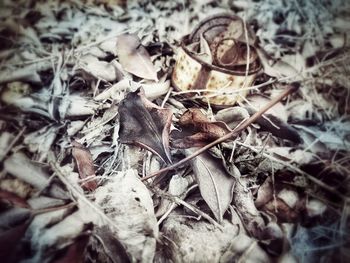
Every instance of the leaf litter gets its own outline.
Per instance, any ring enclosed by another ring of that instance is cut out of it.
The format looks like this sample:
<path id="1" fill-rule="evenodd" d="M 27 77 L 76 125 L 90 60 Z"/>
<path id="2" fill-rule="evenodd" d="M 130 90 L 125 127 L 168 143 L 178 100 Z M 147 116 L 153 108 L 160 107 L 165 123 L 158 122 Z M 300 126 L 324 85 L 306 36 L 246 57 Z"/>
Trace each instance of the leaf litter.
<path id="1" fill-rule="evenodd" d="M 348 80 L 349 58 L 349 3 L 341 1 L 287 1 L 194 1 L 187 3 L 180 1 L 54 1 L 16 4 L 11 1 L 1 2 L 0 89 L 0 155 L 1 159 L 0 188 L 0 253 L 5 262 L 290 262 L 349 261 L 349 205 L 350 137 L 349 133 L 350 91 Z M 297 91 L 277 103 L 245 129 L 239 129 L 292 83 L 301 87 Z M 177 61 L 184 38 L 195 63 L 186 56 L 190 68 Z M 240 133 L 193 157 L 196 150 L 232 133 L 236 128 Z M 192 66 L 201 66 L 202 61 L 209 68 L 190 76 Z M 174 72 L 180 73 L 177 78 L 192 85 L 183 90 L 174 79 Z M 210 68 L 216 80 L 208 80 L 205 72 Z M 214 71 L 221 67 L 228 76 Z M 232 90 L 232 83 L 240 87 Z M 188 161 L 176 165 L 187 157 Z"/>

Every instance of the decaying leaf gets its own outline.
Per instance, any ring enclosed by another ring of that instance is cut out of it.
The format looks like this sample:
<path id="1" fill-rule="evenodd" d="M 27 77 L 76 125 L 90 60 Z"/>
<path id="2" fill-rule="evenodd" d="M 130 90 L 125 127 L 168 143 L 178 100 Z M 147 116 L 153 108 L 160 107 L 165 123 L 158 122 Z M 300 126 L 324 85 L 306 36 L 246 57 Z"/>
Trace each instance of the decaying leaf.
<path id="1" fill-rule="evenodd" d="M 11 192 L 4 190 L 0 190 L 0 200 L 5 200 L 9 202 L 18 207 L 27 208 L 29 207 L 27 201 L 23 198 L 22 198 Z"/>
<path id="2" fill-rule="evenodd" d="M 192 160 L 191 163 L 202 196 L 205 201 L 213 213 L 216 219 L 221 223 L 223 219 L 223 216 L 229 205 L 232 199 L 233 195 L 233 188 L 235 184 L 235 179 L 227 174 L 224 168 L 221 163 L 217 161 L 207 153 L 203 153 Z M 186 155 L 191 154 L 192 150 L 186 150 Z"/>
<path id="3" fill-rule="evenodd" d="M 97 57 L 91 55 L 87 55 L 79 59 L 79 66 L 85 71 L 95 77 L 98 78 L 111 82 L 116 80 L 117 78 L 118 73 L 116 68 L 110 63 L 104 61 L 100 61 Z"/>
<path id="4" fill-rule="evenodd" d="M 183 132 L 181 133 L 174 133 L 175 140 L 172 143 L 173 146 L 177 148 L 183 148 L 198 147 L 202 146 L 223 136 L 231 131 L 229 127 L 223 122 L 213 121 L 209 121 L 207 117 L 203 114 L 199 108 L 191 108 L 183 114 L 179 120 L 179 124 L 182 128 Z"/>
<path id="5" fill-rule="evenodd" d="M 125 34 L 118 36 L 117 43 L 117 52 L 119 59 L 119 61 L 123 67 L 123 69 L 141 78 L 153 80 L 157 81 L 158 80 L 157 76 L 157 72 L 153 64 L 152 64 L 150 56 L 147 51 L 141 43 L 141 42 L 137 35 L 133 34 Z"/>
<path id="6" fill-rule="evenodd" d="M 110 229 L 115 237 L 118 239 L 125 248 L 132 262 L 153 262 L 156 246 L 156 240 L 158 236 L 158 228 L 153 206 L 153 202 L 147 188 L 140 180 L 136 170 L 128 170 L 124 172 L 119 172 L 109 180 L 107 184 L 98 188 L 95 194 L 95 203 L 98 204 L 115 223 L 116 227 Z"/>
<path id="7" fill-rule="evenodd" d="M 72 141 L 73 148 L 72 150 L 72 154 L 77 164 L 78 169 L 80 177 L 83 179 L 96 176 L 95 175 L 95 171 L 93 163 L 92 155 L 91 155 L 90 151 L 81 144 L 75 141 Z M 88 190 L 92 191 L 96 189 L 97 187 L 97 183 L 95 179 L 93 180 L 89 180 L 89 181 L 82 184 L 82 186 Z"/>
<path id="8" fill-rule="evenodd" d="M 132 144 L 138 145 L 149 150 L 161 158 L 165 163 L 171 163 L 171 160 L 169 148 L 169 134 L 172 116 L 171 110 L 159 107 L 146 99 L 142 88 L 141 88 L 134 92 L 130 92 L 120 104 L 119 108 L 120 124 L 119 136 L 121 143 Z"/>
<path id="9" fill-rule="evenodd" d="M 209 223 L 204 220 L 198 220 L 194 225 L 194 221 L 175 210 L 174 213 L 165 220 L 162 229 L 163 235 L 168 237 L 168 240 L 172 240 L 166 243 L 164 247 L 166 258 L 165 258 L 159 262 L 220 262 L 219 260 L 231 243 L 237 236 L 240 228 L 230 223 L 228 220 L 224 219 L 222 223 L 222 230 Z"/>

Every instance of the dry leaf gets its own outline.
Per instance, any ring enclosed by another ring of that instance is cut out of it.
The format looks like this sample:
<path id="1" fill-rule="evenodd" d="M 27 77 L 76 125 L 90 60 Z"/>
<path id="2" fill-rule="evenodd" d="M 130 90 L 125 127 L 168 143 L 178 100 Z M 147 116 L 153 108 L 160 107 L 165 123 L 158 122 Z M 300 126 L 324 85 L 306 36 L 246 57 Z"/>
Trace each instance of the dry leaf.
<path id="1" fill-rule="evenodd" d="M 224 213 L 225 213 L 232 199 L 233 195 L 233 188 L 235 184 L 235 179 L 227 174 L 224 168 L 221 163 L 217 161 L 211 156 L 206 152 L 191 160 L 191 164 L 202 196 L 205 201 L 213 213 L 216 219 L 220 222 L 222 222 Z M 192 153 L 192 150 L 186 150 L 186 154 L 188 155 Z"/>
<path id="2" fill-rule="evenodd" d="M 11 192 L 4 190 L 0 190 L 0 200 L 2 199 L 7 201 L 18 207 L 27 208 L 29 207 L 27 202 L 26 200 Z"/>
<path id="3" fill-rule="evenodd" d="M 123 101 L 122 100 L 119 107 L 120 125 L 119 135 L 121 143 L 132 144 L 138 145 L 149 150 L 161 158 L 165 163 L 171 163 L 171 160 L 169 148 L 169 134 L 172 116 L 171 110 L 159 107 L 146 99 L 142 88 L 134 92 L 130 92 Z"/>
<path id="4" fill-rule="evenodd" d="M 79 66 L 85 71 L 95 77 L 98 78 L 111 82 L 115 81 L 117 78 L 117 69 L 110 63 L 104 61 L 100 61 L 98 58 L 91 55 L 87 55 L 79 59 Z"/>
<path id="5" fill-rule="evenodd" d="M 77 164 L 78 169 L 81 180 L 82 179 L 89 177 L 94 177 L 95 175 L 95 171 L 93 163 L 92 155 L 91 155 L 90 151 L 81 144 L 75 141 L 72 141 L 73 148 L 72 150 L 72 154 Z M 88 190 L 91 191 L 95 190 L 97 188 L 97 184 L 95 179 L 82 184 L 83 187 Z"/>
<path id="6" fill-rule="evenodd" d="M 104 185 L 97 189 L 95 195 L 95 203 L 107 212 L 108 217 L 115 222 L 116 228 L 109 227 L 113 234 L 121 243 L 125 248 L 132 262 L 153 262 L 156 248 L 156 240 L 158 237 L 158 228 L 156 218 L 154 214 L 153 202 L 147 187 L 140 181 L 136 170 L 128 170 L 124 172 L 119 172 Z"/>
<path id="7" fill-rule="evenodd" d="M 179 124 L 182 128 L 182 132 L 173 132 L 173 136 L 174 140 L 172 143 L 173 147 L 180 148 L 184 148 L 199 147 L 211 142 L 223 136 L 231 131 L 229 127 L 223 122 L 213 122 L 208 120 L 206 116 L 202 113 L 200 109 L 196 108 L 191 108 L 183 114 L 179 120 Z"/>
<path id="8" fill-rule="evenodd" d="M 201 262 L 205 263 L 214 262 L 218 263 L 220 258 L 230 245 L 232 241 L 236 238 L 240 230 L 238 226 L 231 224 L 228 220 L 224 219 L 221 225 L 222 229 L 219 228 L 204 220 L 195 221 L 182 213 L 178 210 L 173 211 L 163 223 L 162 230 L 163 235 L 167 237 L 170 242 L 165 243 L 164 247 L 165 253 L 165 259 L 160 258 L 159 262 Z"/>
<path id="9" fill-rule="evenodd" d="M 50 182 L 49 181 L 49 175 L 42 168 L 37 165 L 27 157 L 24 153 L 20 152 L 16 152 L 7 158 L 4 162 L 4 167 L 6 171 L 21 180 L 35 187 L 39 190 L 42 191 L 49 186 Z M 50 186 L 49 192 L 50 196 L 55 197 L 61 199 L 68 199 L 68 195 L 61 188 L 54 184 Z"/>
<path id="10" fill-rule="evenodd" d="M 264 221 L 256 207 L 254 203 L 253 198 L 251 191 L 247 187 L 247 180 L 241 177 L 235 185 L 233 203 L 236 207 L 242 221 L 247 231 L 254 237 L 258 239 L 261 239 L 265 225 Z"/>
<path id="11" fill-rule="evenodd" d="M 118 36 L 117 43 L 117 52 L 119 59 L 119 61 L 123 67 L 123 69 L 141 78 L 153 80 L 157 81 L 158 80 L 157 76 L 157 72 L 151 60 L 150 56 L 144 46 L 142 46 L 140 39 L 134 34 L 125 34 Z"/>

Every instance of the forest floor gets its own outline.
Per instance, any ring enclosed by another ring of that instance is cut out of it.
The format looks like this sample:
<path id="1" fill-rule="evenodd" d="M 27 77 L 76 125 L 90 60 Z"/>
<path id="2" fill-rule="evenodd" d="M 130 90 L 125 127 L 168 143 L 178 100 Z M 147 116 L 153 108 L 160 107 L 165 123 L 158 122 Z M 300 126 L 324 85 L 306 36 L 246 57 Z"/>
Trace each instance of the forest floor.
<path id="1" fill-rule="evenodd" d="M 350 1 L 305 0 L 283 1 L 276 0 L 222 1 L 129 1 L 115 0 L 19 1 L 3 0 L 0 5 L 0 254 L 1 262 L 337 262 L 350 262 L 350 48 Z"/>

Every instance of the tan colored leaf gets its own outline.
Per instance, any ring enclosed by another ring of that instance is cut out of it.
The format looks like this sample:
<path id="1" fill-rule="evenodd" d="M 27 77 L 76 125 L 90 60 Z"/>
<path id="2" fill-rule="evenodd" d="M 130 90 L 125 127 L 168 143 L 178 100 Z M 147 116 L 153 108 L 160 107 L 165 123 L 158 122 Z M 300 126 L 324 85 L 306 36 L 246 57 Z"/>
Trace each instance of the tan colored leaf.
<path id="1" fill-rule="evenodd" d="M 158 80 L 157 76 L 157 72 L 146 49 L 142 45 L 140 39 L 134 34 L 123 34 L 118 37 L 117 42 L 117 52 L 119 59 L 119 61 L 123 67 L 123 69 L 141 78 L 153 80 L 157 81 Z"/>
<path id="2" fill-rule="evenodd" d="M 82 179 L 89 177 L 94 177 L 95 175 L 95 170 L 93 164 L 92 156 L 89 150 L 86 148 L 81 144 L 75 141 L 72 141 L 73 148 L 72 150 L 72 154 L 76 162 L 78 169 L 81 180 Z M 96 180 L 91 180 L 87 182 L 82 184 L 83 187 L 88 190 L 92 191 L 96 189 L 97 185 Z"/>

